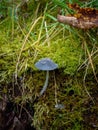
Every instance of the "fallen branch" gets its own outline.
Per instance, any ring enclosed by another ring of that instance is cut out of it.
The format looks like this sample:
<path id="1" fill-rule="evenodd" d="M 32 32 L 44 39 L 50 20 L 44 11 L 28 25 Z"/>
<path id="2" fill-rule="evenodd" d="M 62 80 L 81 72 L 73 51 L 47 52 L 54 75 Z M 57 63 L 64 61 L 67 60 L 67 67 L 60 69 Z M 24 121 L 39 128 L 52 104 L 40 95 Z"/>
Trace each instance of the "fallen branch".
<path id="1" fill-rule="evenodd" d="M 74 27 L 83 29 L 87 29 L 94 28 L 98 27 L 98 18 L 94 20 L 91 21 L 87 20 L 80 20 L 77 18 L 73 16 L 67 16 L 59 15 L 58 13 L 57 18 L 57 20 L 61 23 L 68 24 Z"/>
<path id="2" fill-rule="evenodd" d="M 98 10 L 91 8 L 80 8 L 79 6 L 75 6 L 74 4 L 74 8 L 73 8 L 77 13 L 73 15 L 67 16 L 68 15 L 65 16 L 58 14 L 57 17 L 58 22 L 71 25 L 72 26 L 77 28 L 84 29 L 97 28 L 98 26 Z M 73 7 L 71 4 L 70 8 L 72 8 Z"/>

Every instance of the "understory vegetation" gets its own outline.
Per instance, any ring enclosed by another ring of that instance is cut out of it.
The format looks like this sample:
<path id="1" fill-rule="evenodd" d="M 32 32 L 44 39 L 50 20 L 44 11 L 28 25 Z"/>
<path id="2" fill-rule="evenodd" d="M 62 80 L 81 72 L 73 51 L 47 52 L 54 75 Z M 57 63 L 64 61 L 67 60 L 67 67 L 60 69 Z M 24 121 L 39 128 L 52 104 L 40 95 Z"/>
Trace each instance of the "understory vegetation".
<path id="1" fill-rule="evenodd" d="M 98 8 L 98 0 L 88 0 L 84 1 L 74 0 L 51 0 L 53 1 L 45 0 L 40 1 L 36 0 L 18 1 L 9 0 L 5 0 L 0 2 L 0 112 L 0 117 L 3 119 L 0 122 L 0 128 L 3 130 L 5 128 L 9 130 L 15 126 L 16 127 L 15 121 L 16 117 L 20 124 L 26 127 L 23 129 L 50 130 L 89 130 L 98 129 L 98 93 L 97 95 L 98 87 L 98 29 L 94 28 L 87 30 L 78 29 L 71 26 L 62 24 L 57 21 L 57 15 L 60 9 L 63 14 L 70 14 L 70 10 L 73 13 L 71 9 L 67 5 L 67 3 L 78 3 L 79 6 L 82 7 Z M 58 65 L 58 69 L 54 71 L 50 71 L 49 83 L 46 91 L 43 96 L 36 101 L 35 100 L 43 86 L 45 80 L 46 72 L 39 70 L 35 67 L 35 63 L 42 58 L 46 58 L 46 57 L 51 59 Z M 64 105 L 64 108 L 60 108 L 56 107 L 57 103 L 59 105 Z M 1 114 L 4 111 L 5 115 Z M 6 117 L 9 120 L 5 120 Z"/>

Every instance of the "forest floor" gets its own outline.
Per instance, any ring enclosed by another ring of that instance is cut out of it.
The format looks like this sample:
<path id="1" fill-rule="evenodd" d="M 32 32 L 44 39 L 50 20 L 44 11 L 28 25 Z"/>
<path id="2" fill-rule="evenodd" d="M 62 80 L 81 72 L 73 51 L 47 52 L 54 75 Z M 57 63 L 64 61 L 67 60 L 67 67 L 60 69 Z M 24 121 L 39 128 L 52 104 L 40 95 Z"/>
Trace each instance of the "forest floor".
<path id="1" fill-rule="evenodd" d="M 59 23 L 57 19 L 58 9 L 59 5 L 61 8 L 62 14 L 68 13 L 69 7 L 64 3 L 60 1 L 50 2 L 45 3 L 37 1 L 34 2 L 30 1 L 21 6 L 20 2 L 16 1 L 15 6 L 13 6 L 13 3 L 6 8 L 0 8 L 4 17 L 0 17 L 0 130 L 66 130 L 98 130 L 98 79 L 97 81 L 98 73 L 98 31 L 96 28 L 87 30 L 78 29 L 71 26 L 65 24 Z M 35 66 L 36 62 L 42 58 L 49 58 L 53 60 L 58 65 L 58 69 L 54 71 L 49 72 L 49 81 L 48 86 L 44 94 L 39 98 L 39 94 L 43 87 L 45 80 L 46 76 L 46 72 L 38 70 Z M 81 6 L 85 8 L 85 2 L 84 1 L 84 7 L 82 2 Z M 88 4 L 90 7 L 91 1 Z"/>
<path id="2" fill-rule="evenodd" d="M 82 77 L 78 76 L 71 77 L 63 74 L 63 70 L 57 70 L 54 72 L 50 72 L 50 76 L 48 88 L 43 96 L 35 102 L 33 103 L 34 99 L 34 96 L 32 99 L 33 101 L 31 102 L 28 101 L 24 103 L 20 101 L 20 103 L 18 100 L 18 103 L 13 102 L 12 98 L 17 99 L 21 96 L 21 90 L 19 90 L 19 86 L 21 86 L 21 82 L 19 78 L 18 83 L 14 86 L 14 98 L 13 95 L 12 89 L 13 87 L 13 83 L 7 84 L 9 85 L 5 87 L 10 90 L 10 95 L 4 94 L 1 96 L 3 97 L 0 102 L 0 130 L 27 130 L 36 129 L 36 130 L 40 129 L 49 130 L 51 124 L 52 129 L 54 128 L 57 130 L 66 130 L 64 129 L 73 130 L 97 130 L 98 128 L 98 95 L 97 93 L 98 89 L 96 81 L 92 82 L 91 78 L 87 78 L 86 82 L 85 80 L 85 85 L 84 87 L 83 82 L 84 81 L 81 81 Z M 39 86 L 37 91 L 39 92 L 43 85 L 42 84 L 44 80 L 45 76 L 44 78 L 44 73 L 38 73 L 39 72 L 32 74 L 33 79 L 35 78 L 41 80 L 42 80 L 42 82 Z M 88 91 L 91 97 L 87 94 L 86 90 L 85 91 L 85 86 L 89 89 Z M 35 79 L 35 82 L 34 79 L 32 83 L 37 84 Z M 59 107 L 56 107 L 56 104 L 59 104 Z M 61 123 L 57 121 L 62 120 Z M 43 78 L 40 79 L 41 75 Z M 0 86 L 3 87 L 5 86 Z"/>

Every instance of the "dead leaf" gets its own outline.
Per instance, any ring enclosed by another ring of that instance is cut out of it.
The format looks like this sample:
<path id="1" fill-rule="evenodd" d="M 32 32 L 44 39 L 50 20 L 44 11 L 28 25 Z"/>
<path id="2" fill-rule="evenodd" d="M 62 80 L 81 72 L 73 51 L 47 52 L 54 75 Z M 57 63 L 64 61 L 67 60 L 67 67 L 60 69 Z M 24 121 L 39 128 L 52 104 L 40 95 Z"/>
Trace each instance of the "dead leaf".
<path id="1" fill-rule="evenodd" d="M 64 16 L 59 14 L 57 16 L 58 21 L 62 23 L 71 25 L 71 26 L 83 29 L 87 29 L 94 28 L 98 27 L 98 10 L 97 10 L 93 8 L 81 8 L 76 4 L 68 4 L 69 8 L 70 8 L 76 11 L 76 13 L 72 15 L 68 16 Z"/>

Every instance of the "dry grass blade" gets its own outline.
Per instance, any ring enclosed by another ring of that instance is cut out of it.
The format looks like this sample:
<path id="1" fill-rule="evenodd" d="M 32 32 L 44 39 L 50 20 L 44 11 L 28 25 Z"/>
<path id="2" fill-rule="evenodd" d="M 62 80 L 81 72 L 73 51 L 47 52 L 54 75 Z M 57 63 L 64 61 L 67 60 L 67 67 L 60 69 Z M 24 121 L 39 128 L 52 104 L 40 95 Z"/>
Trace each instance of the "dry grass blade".
<path id="1" fill-rule="evenodd" d="M 37 23 L 41 18 L 42 20 L 42 17 L 39 17 L 39 19 L 38 17 L 32 25 L 28 33 L 25 38 L 20 51 L 17 61 L 15 75 L 16 80 L 17 82 L 18 69 L 19 62 L 21 57 L 22 52 L 28 39 L 30 34 Z"/>
<path id="2" fill-rule="evenodd" d="M 85 74 L 83 80 L 83 85 L 87 94 L 92 101 L 94 105 L 95 103 L 92 97 L 88 91 L 86 86 L 85 81 L 87 75 L 87 71 L 89 66 L 89 63 L 86 68 Z"/>
<path id="3" fill-rule="evenodd" d="M 91 57 L 92 57 L 87 47 L 85 42 L 84 42 L 88 56 L 89 60 L 89 62 L 91 65 L 95 79 L 98 84 L 98 79 L 97 79 L 94 67 L 93 62 Z"/>

